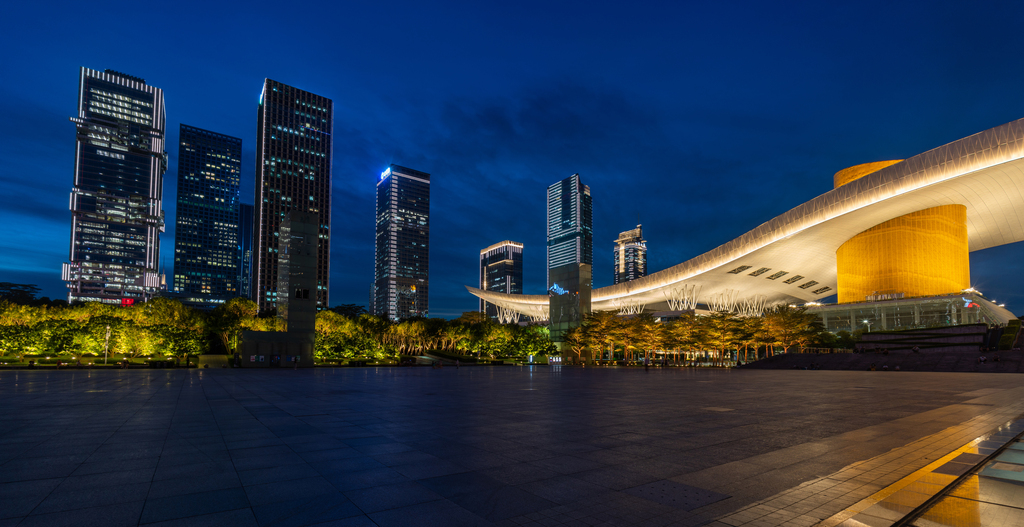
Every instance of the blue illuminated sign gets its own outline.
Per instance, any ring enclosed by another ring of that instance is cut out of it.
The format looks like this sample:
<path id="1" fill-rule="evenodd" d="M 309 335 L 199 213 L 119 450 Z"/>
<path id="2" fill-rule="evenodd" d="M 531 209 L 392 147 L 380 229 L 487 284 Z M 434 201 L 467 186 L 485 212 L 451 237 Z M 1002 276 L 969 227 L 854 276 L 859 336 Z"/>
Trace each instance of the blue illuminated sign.
<path id="1" fill-rule="evenodd" d="M 565 289 L 561 287 L 556 283 L 551 286 L 548 291 L 555 294 L 556 295 L 564 295 L 568 293 L 569 292 Z"/>
<path id="2" fill-rule="evenodd" d="M 390 174 L 391 176 L 391 170 L 389 166 L 385 171 L 381 173 L 380 178 L 382 180 L 386 179 Z"/>

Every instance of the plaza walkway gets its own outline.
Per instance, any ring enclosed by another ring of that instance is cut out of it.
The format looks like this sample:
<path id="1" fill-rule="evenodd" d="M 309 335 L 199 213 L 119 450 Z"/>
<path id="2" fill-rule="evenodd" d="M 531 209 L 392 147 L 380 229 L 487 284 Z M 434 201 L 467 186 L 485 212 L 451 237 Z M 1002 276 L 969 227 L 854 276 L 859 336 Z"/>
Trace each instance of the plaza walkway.
<path id="1" fill-rule="evenodd" d="M 503 367 L 443 368 L 352 368 L 266 371 L 230 370 L 2 371 L 0 381 L 0 526 L 77 525 L 282 525 L 439 525 L 837 525 L 853 521 L 895 486 L 989 433 L 1009 441 L 1010 423 L 1024 413 L 1024 376 L 997 374 L 880 372 Z"/>

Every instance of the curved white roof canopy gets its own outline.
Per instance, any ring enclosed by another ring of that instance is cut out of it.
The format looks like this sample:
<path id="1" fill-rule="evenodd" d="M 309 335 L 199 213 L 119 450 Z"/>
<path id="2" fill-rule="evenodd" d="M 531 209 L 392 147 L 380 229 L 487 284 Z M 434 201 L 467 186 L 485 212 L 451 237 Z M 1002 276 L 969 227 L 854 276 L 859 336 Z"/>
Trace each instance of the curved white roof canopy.
<path id="1" fill-rule="evenodd" d="M 617 310 L 624 305 L 665 305 L 667 296 L 689 285 L 699 289 L 698 302 L 705 304 L 716 294 L 732 293 L 739 302 L 762 295 L 767 304 L 813 301 L 836 293 L 836 250 L 850 238 L 876 225 L 905 214 L 942 205 L 965 204 L 970 252 L 1024 240 L 1024 118 L 993 128 L 934 149 L 882 169 L 819 196 L 702 255 L 640 279 L 592 290 L 592 310 Z M 515 295 L 485 291 L 467 286 L 469 292 L 491 303 L 534 317 L 546 318 L 548 302 L 547 295 Z M 729 272 L 749 265 L 737 274 Z M 783 270 L 787 274 L 769 279 Z"/>

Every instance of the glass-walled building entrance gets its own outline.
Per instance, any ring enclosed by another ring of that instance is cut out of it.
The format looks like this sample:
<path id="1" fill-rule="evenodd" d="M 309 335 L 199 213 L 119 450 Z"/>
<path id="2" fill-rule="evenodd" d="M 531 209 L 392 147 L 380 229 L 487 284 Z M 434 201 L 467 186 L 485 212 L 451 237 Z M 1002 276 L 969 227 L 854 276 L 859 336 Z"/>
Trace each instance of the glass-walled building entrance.
<path id="1" fill-rule="evenodd" d="M 960 294 L 921 298 L 886 300 L 882 301 L 838 304 L 808 307 L 808 311 L 817 314 L 828 331 L 835 333 L 841 331 L 853 332 L 859 330 L 865 332 L 953 326 L 965 324 L 985 323 L 990 326 L 1006 324 L 1010 320 L 1018 318 L 1009 311 L 974 292 L 965 292 Z"/>

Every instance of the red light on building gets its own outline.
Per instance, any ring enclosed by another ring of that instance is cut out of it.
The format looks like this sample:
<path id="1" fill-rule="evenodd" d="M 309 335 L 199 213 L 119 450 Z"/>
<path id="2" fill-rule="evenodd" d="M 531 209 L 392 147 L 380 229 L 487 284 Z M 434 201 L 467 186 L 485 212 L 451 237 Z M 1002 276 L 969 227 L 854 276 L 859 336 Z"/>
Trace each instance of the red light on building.
<path id="1" fill-rule="evenodd" d="M 131 298 L 122 298 L 121 301 L 121 306 L 130 306 L 134 304 L 135 300 Z"/>

